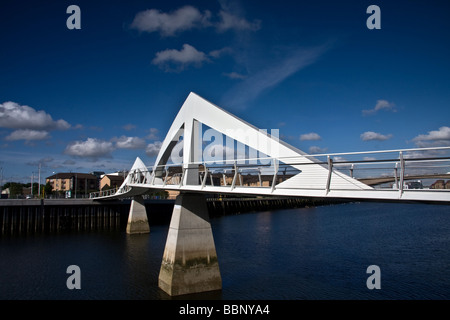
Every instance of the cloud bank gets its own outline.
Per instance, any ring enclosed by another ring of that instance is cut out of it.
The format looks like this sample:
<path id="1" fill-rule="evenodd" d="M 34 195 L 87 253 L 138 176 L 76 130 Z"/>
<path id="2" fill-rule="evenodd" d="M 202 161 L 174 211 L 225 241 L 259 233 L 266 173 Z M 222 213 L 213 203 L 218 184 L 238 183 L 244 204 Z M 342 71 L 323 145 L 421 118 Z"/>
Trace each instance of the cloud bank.
<path id="1" fill-rule="evenodd" d="M 291 76 L 310 65 L 315 63 L 329 48 L 328 44 L 310 48 L 291 49 L 286 53 L 284 58 L 274 61 L 254 74 L 249 76 L 244 80 L 233 87 L 224 96 L 227 106 L 236 109 L 245 109 L 248 103 L 255 99 L 262 93 L 275 87 Z"/>
<path id="2" fill-rule="evenodd" d="M 376 114 L 377 112 L 381 110 L 393 112 L 396 112 L 395 104 L 386 100 L 377 100 L 377 102 L 374 108 L 373 109 L 363 110 L 362 111 L 363 115 L 367 116 Z"/>
<path id="3" fill-rule="evenodd" d="M 385 135 L 371 131 L 368 131 L 361 134 L 360 137 L 362 141 L 371 141 L 375 140 L 380 141 L 384 141 L 389 139 L 392 138 L 393 135 L 391 134 Z"/>
<path id="4" fill-rule="evenodd" d="M 18 103 L 12 102 L 6 102 L 0 105 L 0 127 L 16 129 L 52 130 L 65 130 L 70 128 L 72 126 L 66 121 L 61 119 L 56 121 L 54 121 L 52 117 L 43 110 L 37 111 L 33 107 L 19 105 Z"/>
<path id="5" fill-rule="evenodd" d="M 65 154 L 78 157 L 83 157 L 95 159 L 95 160 L 101 157 L 111 157 L 111 153 L 114 149 L 113 143 L 111 142 L 98 139 L 94 138 L 88 138 L 84 141 L 76 141 L 69 144 L 66 148 L 64 152 Z"/>
<path id="6" fill-rule="evenodd" d="M 202 13 L 196 8 L 192 6 L 184 6 L 172 12 L 168 13 L 161 12 L 160 10 L 152 9 L 139 12 L 135 17 L 131 25 L 131 28 L 136 29 L 142 32 L 146 32 L 150 33 L 155 32 L 159 32 L 164 37 L 175 36 L 177 33 L 195 28 L 199 28 L 206 27 L 210 25 L 211 12 L 207 10 L 203 13 Z"/>
<path id="7" fill-rule="evenodd" d="M 144 139 L 138 137 L 134 137 L 120 136 L 122 137 L 110 139 L 113 142 L 115 142 L 115 147 L 119 149 L 130 149 L 134 150 L 139 149 L 143 149 L 146 145 L 146 143 Z"/>
<path id="8" fill-rule="evenodd" d="M 28 141 L 35 140 L 43 140 L 49 138 L 49 131 L 54 130 L 68 130 L 71 126 L 68 122 L 62 119 L 54 121 L 51 115 L 42 110 L 37 111 L 35 108 L 9 101 L 2 104 L 0 104 L 0 127 L 10 129 L 16 129 L 4 139 L 8 141 L 24 140 Z"/>
<path id="9" fill-rule="evenodd" d="M 316 133 L 312 132 L 312 133 L 303 134 L 300 136 L 300 140 L 303 141 L 312 141 L 321 140 L 321 136 Z"/>
<path id="10" fill-rule="evenodd" d="M 429 131 L 428 134 L 423 134 L 419 135 L 412 140 L 419 147 L 433 147 L 446 146 L 450 146 L 450 127 L 442 126 L 437 130 Z"/>
<path id="11" fill-rule="evenodd" d="M 28 141 L 37 140 L 44 140 L 49 138 L 50 136 L 48 132 L 43 130 L 19 129 L 21 130 L 16 130 L 14 131 L 5 138 L 5 140 L 9 141 L 24 140 Z"/>
<path id="12" fill-rule="evenodd" d="M 185 69 L 188 65 L 193 65 L 199 67 L 204 61 L 208 61 L 207 55 L 203 52 L 199 51 L 192 46 L 188 44 L 184 44 L 181 50 L 171 49 L 164 50 L 156 53 L 156 57 L 152 60 L 152 64 L 156 65 L 163 69 L 167 71 L 181 71 Z"/>
<path id="13" fill-rule="evenodd" d="M 218 18 L 214 19 L 212 14 L 208 9 L 202 12 L 189 4 L 171 12 L 166 13 L 156 9 L 151 9 L 143 11 L 137 13 L 130 27 L 139 31 L 150 33 L 157 32 L 163 37 L 170 37 L 175 36 L 182 32 L 194 29 L 214 28 L 217 32 L 222 33 L 231 30 L 238 32 L 247 31 L 258 31 L 261 27 L 261 20 L 249 21 L 229 8 L 222 7 L 218 14 Z"/>

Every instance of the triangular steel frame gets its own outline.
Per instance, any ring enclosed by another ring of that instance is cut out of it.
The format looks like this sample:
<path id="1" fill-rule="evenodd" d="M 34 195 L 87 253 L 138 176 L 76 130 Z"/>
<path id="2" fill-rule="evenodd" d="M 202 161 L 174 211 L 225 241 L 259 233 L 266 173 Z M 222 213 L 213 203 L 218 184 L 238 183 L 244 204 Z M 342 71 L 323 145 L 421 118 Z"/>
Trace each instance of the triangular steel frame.
<path id="1" fill-rule="evenodd" d="M 199 136 L 200 134 L 199 123 L 204 124 L 236 141 L 243 143 L 269 157 L 278 159 L 284 163 L 299 168 L 302 172 L 278 185 L 280 187 L 293 188 L 319 188 L 323 189 L 324 183 L 323 179 L 330 181 L 328 188 L 341 189 L 372 189 L 372 188 L 340 172 L 332 171 L 331 176 L 328 169 L 306 153 L 290 145 L 271 136 L 245 121 L 215 105 L 191 91 L 174 120 L 162 144 L 153 168 L 154 184 L 162 184 L 162 176 L 163 168 L 167 163 L 174 147 L 179 142 L 179 138 L 183 133 L 183 168 L 188 172 L 184 176 L 183 185 L 193 185 L 198 184 L 198 163 L 201 163 L 201 153 Z M 250 131 L 258 139 L 243 140 L 239 133 L 239 129 Z M 297 166 L 293 164 L 312 164 L 307 166 Z"/>

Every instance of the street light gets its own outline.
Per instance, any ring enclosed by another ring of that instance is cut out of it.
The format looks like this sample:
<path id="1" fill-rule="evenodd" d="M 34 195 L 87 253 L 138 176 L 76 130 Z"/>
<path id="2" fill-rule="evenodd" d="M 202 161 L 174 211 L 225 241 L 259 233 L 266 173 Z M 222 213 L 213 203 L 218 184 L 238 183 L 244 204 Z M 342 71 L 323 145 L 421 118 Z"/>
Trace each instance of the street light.
<path id="1" fill-rule="evenodd" d="M 3 167 L 0 167 L 0 200 L 1 198 L 2 191 L 3 181 Z"/>
<path id="2" fill-rule="evenodd" d="M 77 197 L 77 173 L 75 173 L 75 200 Z"/>
<path id="3" fill-rule="evenodd" d="M 39 163 L 39 176 L 38 181 L 39 179 L 38 184 L 38 193 L 39 199 L 41 195 L 40 188 L 41 182 L 40 178 L 41 168 L 41 163 Z"/>
<path id="4" fill-rule="evenodd" d="M 53 180 L 54 180 L 54 184 L 53 185 L 54 185 L 55 197 L 59 198 L 59 192 L 56 191 L 58 191 L 57 188 L 57 176 L 56 172 L 52 172 L 55 177 Z M 53 186 L 52 187 L 52 192 L 53 190 Z"/>
<path id="5" fill-rule="evenodd" d="M 34 173 L 33 171 L 31 177 L 31 181 L 30 190 L 31 188 L 30 192 L 32 199 L 33 197 L 33 183 Z"/>

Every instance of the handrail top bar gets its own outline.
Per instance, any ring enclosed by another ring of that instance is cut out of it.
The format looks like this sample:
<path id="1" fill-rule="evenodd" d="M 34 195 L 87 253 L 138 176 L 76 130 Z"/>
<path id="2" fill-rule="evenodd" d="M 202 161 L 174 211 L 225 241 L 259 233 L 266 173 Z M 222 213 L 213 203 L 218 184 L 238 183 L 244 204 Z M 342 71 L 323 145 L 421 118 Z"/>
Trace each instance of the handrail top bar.
<path id="1" fill-rule="evenodd" d="M 279 157 L 246 158 L 241 158 L 228 160 L 224 159 L 223 162 L 225 163 L 218 165 L 218 169 L 221 165 L 223 166 L 232 165 L 236 162 L 243 161 L 255 161 L 260 160 L 269 161 L 287 159 L 299 159 L 304 158 L 315 157 L 351 155 L 374 154 L 386 153 L 401 152 L 421 151 L 436 150 L 450 150 L 450 147 L 430 147 L 426 148 L 420 148 L 400 149 L 382 150 L 372 151 L 350 152 L 336 153 L 308 154 L 291 156 Z M 178 166 L 182 166 L 186 164 L 180 163 L 175 163 L 173 164 L 167 164 L 156 166 L 153 165 L 145 167 L 150 171 L 156 168 L 164 168 Z M 198 165 L 215 164 L 218 160 L 212 160 L 210 161 L 206 161 L 190 162 L 189 165 Z M 394 161 L 397 159 L 379 159 L 380 162 L 390 161 Z M 340 161 L 334 163 L 353 163 L 356 161 L 352 161 Z M 422 158 L 409 158 L 404 160 L 412 161 L 412 160 L 416 161 Z M 367 162 L 378 162 L 378 160 L 367 160 Z M 271 165 L 260 164 L 256 166 L 269 166 Z M 326 164 L 326 162 L 318 162 L 315 164 Z M 431 160 L 431 158 L 424 158 L 424 160 Z M 286 165 L 296 165 L 295 163 L 293 164 L 290 163 Z"/>
<path id="2" fill-rule="evenodd" d="M 317 154 L 311 155 L 303 155 L 306 157 L 314 157 L 332 155 L 349 155 L 366 154 L 383 153 L 402 152 L 417 151 L 438 150 L 443 150 L 450 149 L 450 145 L 449 147 L 434 147 L 420 148 L 400 149 L 383 150 L 369 151 L 354 152 L 334 153 Z"/>

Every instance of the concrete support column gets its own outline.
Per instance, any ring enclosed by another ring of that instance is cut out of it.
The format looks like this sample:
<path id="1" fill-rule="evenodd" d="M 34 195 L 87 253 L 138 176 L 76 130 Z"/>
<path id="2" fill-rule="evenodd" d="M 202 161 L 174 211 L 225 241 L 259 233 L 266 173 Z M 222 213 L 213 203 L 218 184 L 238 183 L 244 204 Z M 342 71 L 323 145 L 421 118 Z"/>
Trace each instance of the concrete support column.
<path id="1" fill-rule="evenodd" d="M 131 202 L 126 231 L 129 234 L 149 233 L 150 231 L 147 214 L 143 197 L 141 196 L 135 196 Z"/>
<path id="2" fill-rule="evenodd" d="M 159 287 L 167 293 L 172 296 L 218 290 L 222 289 L 222 283 L 214 241 L 207 208 L 205 196 L 200 194 L 196 194 L 182 193 L 176 198 L 167 239 L 159 276 Z"/>

